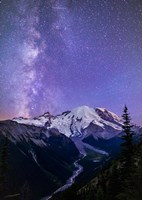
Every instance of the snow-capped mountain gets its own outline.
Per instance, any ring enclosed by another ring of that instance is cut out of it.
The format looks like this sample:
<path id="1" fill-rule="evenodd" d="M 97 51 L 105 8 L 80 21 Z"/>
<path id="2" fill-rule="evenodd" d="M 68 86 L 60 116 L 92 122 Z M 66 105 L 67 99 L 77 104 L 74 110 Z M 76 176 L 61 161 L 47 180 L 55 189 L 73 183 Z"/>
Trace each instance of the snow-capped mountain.
<path id="1" fill-rule="evenodd" d="M 48 128 L 46 129 L 55 128 L 61 133 L 62 133 L 68 137 L 81 137 L 82 139 L 87 136 L 91 134 L 96 138 L 100 138 L 109 139 L 115 136 L 121 132 L 122 130 L 122 123 L 120 118 L 115 114 L 109 111 L 104 108 L 98 108 L 94 109 L 87 106 L 82 106 L 69 111 L 65 112 L 60 115 L 54 116 L 50 115 L 50 113 L 47 113 L 37 118 L 29 119 L 22 118 L 18 118 L 12 119 L 15 121 L 19 123 L 24 124 L 33 125 L 41 127 L 46 127 Z"/>
<path id="2" fill-rule="evenodd" d="M 108 153 L 111 148 L 111 144 L 109 145 L 110 149 L 106 151 L 105 147 L 101 145 L 100 141 L 104 140 L 108 145 L 109 140 L 114 139 L 122 133 L 122 122 L 120 117 L 104 108 L 91 108 L 87 106 L 82 106 L 69 111 L 63 112 L 62 114 L 55 116 L 51 115 L 49 112 L 37 118 L 29 119 L 22 118 L 18 118 L 12 119 L 15 121 L 21 124 L 25 124 L 32 125 L 39 127 L 43 127 L 48 130 L 53 129 L 55 129 L 69 138 L 73 139 L 72 140 L 76 145 L 78 149 L 82 154 L 86 154 L 86 149 L 89 149 L 104 154 L 108 154 Z"/>

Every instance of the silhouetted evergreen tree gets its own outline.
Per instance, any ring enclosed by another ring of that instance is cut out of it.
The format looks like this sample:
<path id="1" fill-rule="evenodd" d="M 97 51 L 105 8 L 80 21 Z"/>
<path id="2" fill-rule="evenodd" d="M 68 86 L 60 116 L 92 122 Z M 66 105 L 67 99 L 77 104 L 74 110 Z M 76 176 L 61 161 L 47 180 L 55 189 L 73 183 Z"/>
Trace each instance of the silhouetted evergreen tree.
<path id="1" fill-rule="evenodd" d="M 131 118 L 129 112 L 128 114 L 128 109 L 126 105 L 125 105 L 122 117 L 123 119 L 123 123 L 122 127 L 124 132 L 124 136 L 123 134 L 122 139 L 125 141 L 122 144 L 123 150 L 122 148 L 122 153 L 123 165 L 124 163 L 123 168 L 125 168 L 125 171 L 129 172 L 130 167 L 131 169 L 132 160 L 133 144 L 133 133 L 132 129 L 133 125 L 131 123 Z"/>
<path id="2" fill-rule="evenodd" d="M 8 162 L 7 164 L 8 160 L 8 141 L 7 134 L 4 141 L 4 145 L 3 143 L 0 153 L 0 199 L 2 199 L 6 193 L 7 188 L 6 185 L 6 176 L 8 168 Z"/>
<path id="3" fill-rule="evenodd" d="M 123 187 L 120 193 L 119 195 L 118 193 L 118 199 L 121 200 L 141 200 L 142 198 L 142 143 L 141 143 L 137 145 L 133 151 L 133 157 L 135 161 L 132 166 L 133 170 L 131 174 L 129 174 L 129 175 L 124 181 Z"/>

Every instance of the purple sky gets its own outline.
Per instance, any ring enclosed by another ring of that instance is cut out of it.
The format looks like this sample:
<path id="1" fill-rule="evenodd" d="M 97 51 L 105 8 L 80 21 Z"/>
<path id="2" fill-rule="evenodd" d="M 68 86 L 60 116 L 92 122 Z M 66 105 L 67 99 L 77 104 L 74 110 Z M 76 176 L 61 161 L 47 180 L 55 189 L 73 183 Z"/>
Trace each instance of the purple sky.
<path id="1" fill-rule="evenodd" d="M 28 117 L 37 116 L 49 111 L 54 114 L 69 110 L 77 106 L 86 105 L 93 107 L 105 107 L 117 114 L 121 115 L 124 105 L 126 103 L 132 116 L 133 121 L 142 125 L 142 1 L 138 0 L 54 0 L 1 0 L 0 3 L 0 118 L 4 119 L 21 116 Z"/>

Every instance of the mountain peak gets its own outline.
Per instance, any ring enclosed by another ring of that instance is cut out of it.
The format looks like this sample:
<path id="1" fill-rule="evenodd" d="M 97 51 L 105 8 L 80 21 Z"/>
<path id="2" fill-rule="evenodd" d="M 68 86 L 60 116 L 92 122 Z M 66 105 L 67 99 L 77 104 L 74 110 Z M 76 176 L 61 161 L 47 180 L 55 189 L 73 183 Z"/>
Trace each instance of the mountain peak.
<path id="1" fill-rule="evenodd" d="M 79 107 L 78 107 L 72 110 L 72 113 L 79 117 L 79 116 L 82 117 L 86 115 L 94 115 L 95 114 L 95 110 L 92 108 L 88 106 L 81 106 Z"/>

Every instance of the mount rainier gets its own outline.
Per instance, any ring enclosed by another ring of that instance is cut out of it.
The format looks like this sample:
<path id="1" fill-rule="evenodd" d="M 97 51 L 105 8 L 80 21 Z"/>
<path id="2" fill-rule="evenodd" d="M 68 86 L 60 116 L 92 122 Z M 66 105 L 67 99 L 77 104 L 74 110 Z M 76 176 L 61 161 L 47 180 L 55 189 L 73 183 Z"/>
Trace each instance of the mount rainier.
<path id="1" fill-rule="evenodd" d="M 120 117 L 104 108 L 98 108 L 94 109 L 87 106 L 82 106 L 69 111 L 63 112 L 62 114 L 55 116 L 51 115 L 49 112 L 37 118 L 33 118 L 29 119 L 23 118 L 22 117 L 13 119 L 13 121 L 15 121 L 20 124 L 34 125 L 35 126 L 39 127 L 43 127 L 48 130 L 53 129 L 55 129 L 69 138 L 73 140 L 80 152 L 84 154 L 85 152 L 85 147 L 89 148 L 95 151 L 99 151 L 99 149 L 103 147 L 101 147 L 97 145 L 98 149 L 93 145 L 85 141 L 91 137 L 92 137 L 91 141 L 99 141 L 98 145 L 99 144 L 101 139 L 101 141 L 109 141 L 114 138 L 118 137 L 122 132 L 122 122 Z"/>
<path id="2" fill-rule="evenodd" d="M 87 106 L 84 106 L 73 109 L 72 111 L 67 111 L 62 113 L 62 114 L 55 116 L 51 115 L 49 112 L 37 118 L 27 119 L 29 118 L 14 118 L 13 121 L 15 121 L 21 124 L 25 124 L 32 125 L 39 127 L 45 127 L 48 129 L 54 128 L 58 130 L 61 133 L 67 136 L 68 137 L 79 137 L 83 138 L 90 134 L 91 134 L 90 126 L 91 127 L 93 128 L 92 133 L 95 138 L 100 138 L 109 139 L 115 136 L 122 131 L 122 122 L 120 117 L 104 108 L 98 108 L 94 109 Z"/>

